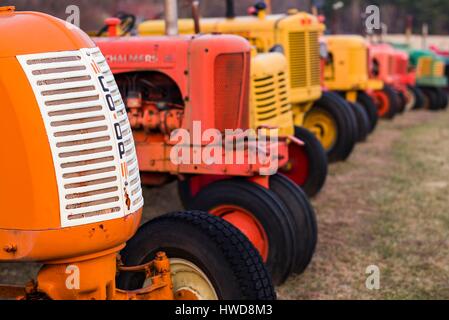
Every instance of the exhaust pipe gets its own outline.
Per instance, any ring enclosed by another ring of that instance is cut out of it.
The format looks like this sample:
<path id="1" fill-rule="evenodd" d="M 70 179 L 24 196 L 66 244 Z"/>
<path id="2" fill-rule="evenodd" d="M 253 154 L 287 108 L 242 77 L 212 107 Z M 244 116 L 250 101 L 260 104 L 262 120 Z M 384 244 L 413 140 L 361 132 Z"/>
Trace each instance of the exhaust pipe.
<path id="1" fill-rule="evenodd" d="M 192 15 L 194 22 L 194 28 L 195 34 L 199 34 L 201 32 L 200 27 L 200 20 L 199 5 L 199 1 L 195 0 L 193 1 L 192 2 Z"/>
<path id="2" fill-rule="evenodd" d="M 177 0 L 165 0 L 165 32 L 167 36 L 175 36 L 179 34 L 178 23 L 178 13 Z"/>
<path id="3" fill-rule="evenodd" d="M 226 18 L 231 19 L 235 18 L 235 13 L 234 0 L 226 0 Z"/>

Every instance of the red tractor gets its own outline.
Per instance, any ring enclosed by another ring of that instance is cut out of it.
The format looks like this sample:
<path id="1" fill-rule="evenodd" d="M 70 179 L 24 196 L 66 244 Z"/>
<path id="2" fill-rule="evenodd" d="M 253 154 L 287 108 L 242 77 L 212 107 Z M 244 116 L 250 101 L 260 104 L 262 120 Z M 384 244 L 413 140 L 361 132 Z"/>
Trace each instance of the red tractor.
<path id="1" fill-rule="evenodd" d="M 380 117 L 392 119 L 397 113 L 401 113 L 407 110 L 421 107 L 423 101 L 421 92 L 415 86 L 415 79 L 414 74 L 409 72 L 408 67 L 409 58 L 407 53 L 397 50 L 387 43 L 370 44 L 370 73 L 373 78 L 384 81 L 384 89 L 373 91 L 372 95 L 378 107 L 378 112 Z"/>
<path id="2" fill-rule="evenodd" d="M 151 37 L 116 37 L 118 19 L 108 19 L 110 37 L 94 39 L 109 63 L 112 73 L 104 74 L 106 81 L 118 81 L 112 96 L 123 96 L 131 125 L 123 130 L 133 132 L 143 185 L 158 186 L 178 179 L 181 191 L 181 197 L 187 209 L 201 209 L 226 220 L 243 232 L 259 251 L 272 275 L 274 284 L 280 284 L 293 272 L 299 273 L 305 270 L 313 255 L 317 238 L 315 214 L 306 195 L 297 185 L 283 175 L 275 174 L 277 168 L 286 164 L 288 160 L 288 146 L 285 140 L 273 140 L 272 130 L 265 128 L 255 139 L 249 138 L 244 131 L 249 128 L 248 109 L 250 46 L 242 37 L 226 35 L 208 35 L 178 36 L 176 6 L 170 1 L 166 1 L 166 20 L 167 36 Z M 204 156 L 212 157 L 214 161 L 204 160 Z M 186 139 L 181 133 L 187 133 Z M 187 184 L 190 190 L 184 190 Z"/>

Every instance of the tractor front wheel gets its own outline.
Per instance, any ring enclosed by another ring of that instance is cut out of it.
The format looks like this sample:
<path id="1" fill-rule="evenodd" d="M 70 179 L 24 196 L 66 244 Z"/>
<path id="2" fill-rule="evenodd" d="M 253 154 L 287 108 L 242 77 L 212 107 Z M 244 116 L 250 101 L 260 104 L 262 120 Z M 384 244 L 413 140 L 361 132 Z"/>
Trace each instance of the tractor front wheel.
<path id="1" fill-rule="evenodd" d="M 133 266 L 140 265 L 153 260 L 158 252 L 165 252 L 169 258 L 174 297 L 180 300 L 214 300 L 218 299 L 231 300 L 272 300 L 277 298 L 268 273 L 260 256 L 244 235 L 232 225 L 221 219 L 200 211 L 169 213 L 157 218 L 141 226 L 135 236 L 128 241 L 126 246 L 121 252 L 121 259 L 125 266 Z M 117 287 L 126 290 L 136 290 L 152 284 L 146 282 L 144 273 L 130 272 L 121 272 L 117 277 Z"/>
<path id="2" fill-rule="evenodd" d="M 289 161 L 285 168 L 281 169 L 282 173 L 284 174 L 303 189 L 306 194 L 310 197 L 315 196 L 322 188 L 326 180 L 328 169 L 328 164 L 326 152 L 316 137 L 307 129 L 300 127 L 295 127 L 295 137 L 303 141 L 305 146 L 300 146 L 292 142 L 289 145 Z"/>
<path id="3" fill-rule="evenodd" d="M 393 88 L 387 85 L 381 90 L 374 91 L 374 95 L 378 110 L 378 116 L 382 118 L 389 119 L 393 119 L 398 112 L 399 108 L 399 98 L 397 94 Z"/>
<path id="4" fill-rule="evenodd" d="M 377 109 L 375 104 L 373 100 L 367 93 L 363 91 L 359 91 L 357 94 L 357 102 L 363 106 L 369 118 L 370 122 L 370 128 L 369 133 L 372 133 L 376 127 L 378 122 L 378 118 Z"/>
<path id="5" fill-rule="evenodd" d="M 371 124 L 367 113 L 363 107 L 359 103 L 355 102 L 348 102 L 356 118 L 358 131 L 357 142 L 367 141 L 366 140 L 368 135 L 370 131 Z"/>
<path id="6" fill-rule="evenodd" d="M 353 149 L 355 142 L 353 133 L 354 125 L 351 121 L 350 108 L 340 103 L 333 97 L 325 91 L 320 99 L 316 101 L 310 110 L 305 114 L 303 126 L 314 134 L 318 139 L 322 145 L 328 156 L 328 161 L 333 162 L 346 159 Z"/>

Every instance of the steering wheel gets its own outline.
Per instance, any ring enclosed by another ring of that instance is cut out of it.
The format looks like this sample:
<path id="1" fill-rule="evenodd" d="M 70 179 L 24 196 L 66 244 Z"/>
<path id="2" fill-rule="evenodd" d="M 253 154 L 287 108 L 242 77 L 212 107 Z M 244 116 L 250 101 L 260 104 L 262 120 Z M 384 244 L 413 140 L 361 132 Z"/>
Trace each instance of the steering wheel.
<path id="1" fill-rule="evenodd" d="M 114 16 L 119 19 L 120 19 L 120 28 L 122 32 L 119 36 L 123 36 L 127 34 L 133 30 L 135 26 L 136 22 L 136 18 L 135 15 L 124 12 L 119 12 Z M 98 32 L 96 35 L 98 37 L 103 36 L 105 32 L 106 33 L 108 29 L 108 25 L 104 25 Z"/>

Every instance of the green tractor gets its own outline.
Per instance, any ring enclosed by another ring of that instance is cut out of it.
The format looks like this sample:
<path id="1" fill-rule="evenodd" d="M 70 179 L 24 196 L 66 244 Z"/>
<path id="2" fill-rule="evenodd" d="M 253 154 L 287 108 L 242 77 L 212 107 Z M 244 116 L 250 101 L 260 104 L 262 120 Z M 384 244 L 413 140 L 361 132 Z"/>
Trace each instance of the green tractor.
<path id="1" fill-rule="evenodd" d="M 409 72 L 413 73 L 416 79 L 416 85 L 421 89 L 424 94 L 423 98 L 424 100 L 423 106 L 427 109 L 432 110 L 446 109 L 448 102 L 448 97 L 445 89 L 448 84 L 448 80 L 445 74 L 445 63 L 444 59 L 433 52 L 425 49 L 411 49 L 408 45 L 400 44 L 392 44 L 397 48 L 408 52 L 410 57 L 409 64 Z"/>

